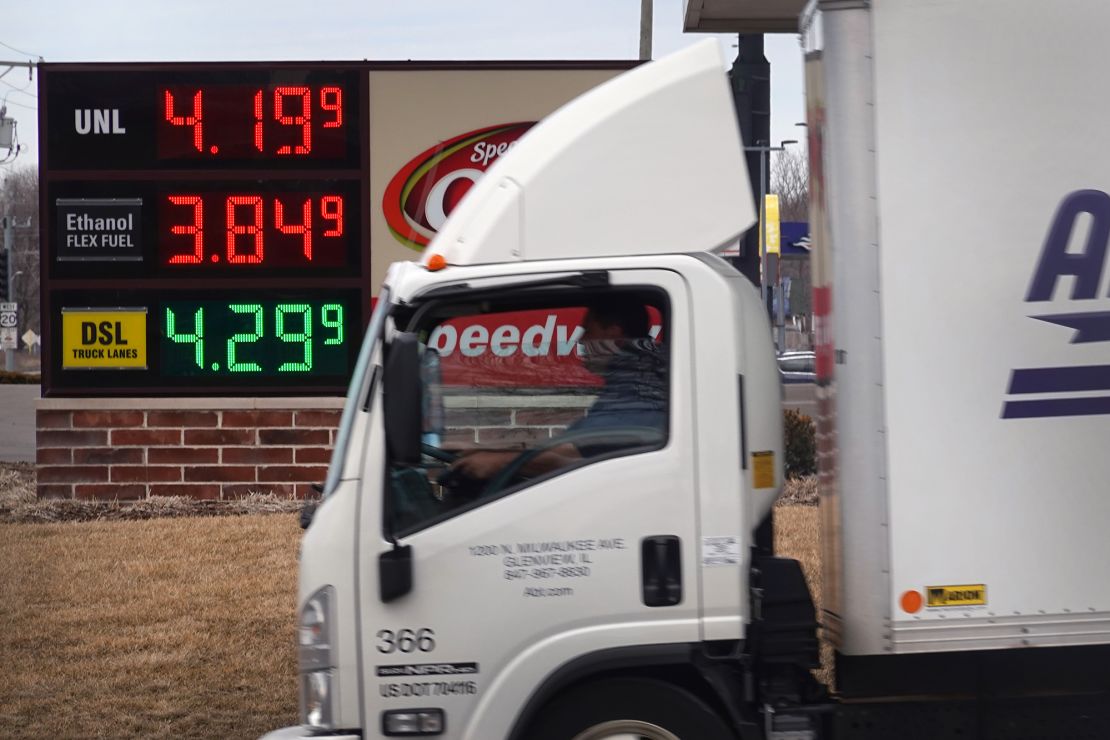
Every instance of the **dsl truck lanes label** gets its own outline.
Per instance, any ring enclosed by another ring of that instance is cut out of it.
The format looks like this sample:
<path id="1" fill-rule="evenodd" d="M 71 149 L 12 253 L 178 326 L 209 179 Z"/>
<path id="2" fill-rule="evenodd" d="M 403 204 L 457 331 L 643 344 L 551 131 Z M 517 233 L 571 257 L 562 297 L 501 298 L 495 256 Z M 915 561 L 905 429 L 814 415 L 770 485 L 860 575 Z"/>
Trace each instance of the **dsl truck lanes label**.
<path id="1" fill-rule="evenodd" d="M 146 329 L 147 308 L 62 308 L 62 369 L 147 369 Z"/>

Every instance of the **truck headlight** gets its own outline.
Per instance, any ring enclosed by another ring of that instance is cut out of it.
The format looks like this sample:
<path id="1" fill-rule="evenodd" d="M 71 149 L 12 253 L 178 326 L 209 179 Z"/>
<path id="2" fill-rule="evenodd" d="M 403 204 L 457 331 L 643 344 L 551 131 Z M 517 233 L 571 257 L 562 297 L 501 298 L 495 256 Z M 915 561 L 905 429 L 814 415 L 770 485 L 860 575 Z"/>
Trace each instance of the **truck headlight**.
<path id="1" fill-rule="evenodd" d="M 301 609 L 298 630 L 298 642 L 301 688 L 300 695 L 301 723 L 319 729 L 333 729 L 336 675 L 335 671 L 332 608 L 334 589 L 330 586 L 325 586 L 310 596 Z"/>

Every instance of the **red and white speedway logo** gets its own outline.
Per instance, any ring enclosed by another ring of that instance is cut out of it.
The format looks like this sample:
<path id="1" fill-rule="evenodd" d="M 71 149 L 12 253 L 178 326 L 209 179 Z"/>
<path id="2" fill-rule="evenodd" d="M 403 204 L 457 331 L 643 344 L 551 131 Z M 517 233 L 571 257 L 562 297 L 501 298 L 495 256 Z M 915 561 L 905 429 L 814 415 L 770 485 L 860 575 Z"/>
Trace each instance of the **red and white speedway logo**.
<path id="1" fill-rule="evenodd" d="M 536 122 L 519 122 L 489 127 L 466 133 L 443 142 L 423 152 L 404 165 L 393 177 L 386 188 L 382 205 L 385 218 L 391 232 L 402 244 L 416 250 L 423 250 L 465 194 L 497 158 L 506 152 Z"/>

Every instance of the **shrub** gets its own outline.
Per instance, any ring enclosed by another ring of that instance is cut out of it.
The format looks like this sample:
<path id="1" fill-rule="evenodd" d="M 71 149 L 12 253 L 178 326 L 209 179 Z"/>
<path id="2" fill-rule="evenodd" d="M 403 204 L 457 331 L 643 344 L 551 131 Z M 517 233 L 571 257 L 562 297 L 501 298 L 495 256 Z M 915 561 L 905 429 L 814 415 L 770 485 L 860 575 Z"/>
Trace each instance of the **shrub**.
<path id="1" fill-rule="evenodd" d="M 36 384 L 40 383 L 40 375 L 36 374 L 25 374 L 0 370 L 0 384 Z"/>
<path id="2" fill-rule="evenodd" d="M 784 435 L 785 439 L 784 462 L 784 475 L 787 479 L 813 475 L 816 471 L 816 454 L 815 427 L 811 418 L 792 409 L 785 409 L 784 414 Z"/>

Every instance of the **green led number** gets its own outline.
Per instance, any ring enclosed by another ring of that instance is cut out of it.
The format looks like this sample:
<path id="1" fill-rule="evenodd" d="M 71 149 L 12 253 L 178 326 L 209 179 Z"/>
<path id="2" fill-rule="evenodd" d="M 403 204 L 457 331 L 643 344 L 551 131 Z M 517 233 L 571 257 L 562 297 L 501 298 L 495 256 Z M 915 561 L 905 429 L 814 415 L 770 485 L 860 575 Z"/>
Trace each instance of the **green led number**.
<path id="1" fill-rule="evenodd" d="M 237 333 L 227 340 L 227 359 L 229 372 L 259 372 L 262 368 L 255 362 L 240 362 L 236 360 L 237 344 L 257 342 L 263 335 L 263 307 L 259 304 L 231 304 L 227 307 L 232 313 L 248 315 L 253 314 L 254 318 L 254 333 Z"/>
<path id="2" fill-rule="evenodd" d="M 324 345 L 342 345 L 344 340 L 343 322 L 344 310 L 342 305 L 336 304 L 324 304 L 321 310 L 321 322 L 324 327 L 335 329 L 336 333 L 334 337 L 325 339 Z"/>
<path id="3" fill-rule="evenodd" d="M 303 347 L 303 362 L 285 362 L 278 367 L 278 372 L 296 372 L 311 371 L 313 363 L 312 342 L 312 308 L 306 304 L 279 304 L 275 307 L 276 333 L 281 341 L 289 343 L 301 343 Z M 301 313 L 303 324 L 303 331 L 299 333 L 285 332 L 285 315 L 294 313 Z"/>
<path id="4" fill-rule="evenodd" d="M 204 336 L 203 327 L 204 321 L 203 308 L 197 308 L 194 317 L 194 334 L 178 333 L 176 329 L 176 317 L 172 309 L 166 307 L 166 330 L 168 338 L 174 343 L 192 343 L 194 347 L 195 360 L 197 367 L 203 369 L 204 349 Z"/>

